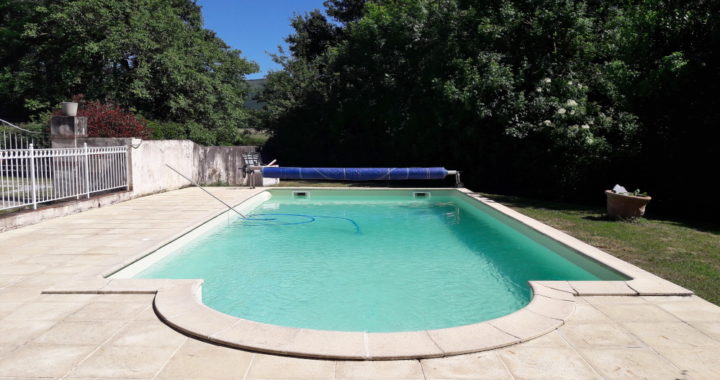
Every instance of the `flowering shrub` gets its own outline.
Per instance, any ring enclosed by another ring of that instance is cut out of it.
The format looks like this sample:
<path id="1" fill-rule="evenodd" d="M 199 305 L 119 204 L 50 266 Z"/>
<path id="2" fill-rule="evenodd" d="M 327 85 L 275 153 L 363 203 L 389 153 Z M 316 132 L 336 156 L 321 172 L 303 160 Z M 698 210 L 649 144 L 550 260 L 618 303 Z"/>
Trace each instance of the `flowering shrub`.
<path id="1" fill-rule="evenodd" d="M 83 116 L 88 118 L 88 137 L 130 137 L 149 138 L 150 134 L 146 120 L 139 118 L 130 111 L 112 103 L 104 103 L 97 101 L 86 101 L 83 95 L 75 95 L 72 100 L 79 103 L 78 112 L 78 116 Z M 61 111 L 57 110 L 54 115 L 59 115 Z"/>
<path id="2" fill-rule="evenodd" d="M 527 110 L 523 118 L 508 127 L 508 134 L 517 138 L 523 139 L 533 135 L 543 135 L 549 137 L 549 143 L 562 151 L 575 150 L 579 156 L 590 159 L 604 153 L 609 147 L 608 137 L 613 137 L 612 143 L 618 150 L 628 148 L 635 134 L 637 126 L 636 119 L 633 115 L 623 112 L 619 112 L 611 107 L 603 106 L 588 99 L 589 87 L 581 82 L 564 78 L 544 78 L 537 85 L 534 92 L 527 95 Z"/>
<path id="3" fill-rule="evenodd" d="M 603 171 L 609 170 L 611 162 L 625 156 L 632 156 L 633 150 L 637 149 L 637 121 L 635 116 L 608 105 L 597 93 L 602 84 L 593 78 L 565 75 L 542 78 L 534 83 L 531 91 L 524 92 L 518 110 L 505 131 L 523 150 L 529 158 L 543 161 L 537 168 L 545 168 L 545 177 L 550 179 L 545 186 L 553 189 L 553 193 L 565 196 L 581 188 L 588 179 L 605 175 Z M 535 177 L 535 183 L 544 179 Z"/>

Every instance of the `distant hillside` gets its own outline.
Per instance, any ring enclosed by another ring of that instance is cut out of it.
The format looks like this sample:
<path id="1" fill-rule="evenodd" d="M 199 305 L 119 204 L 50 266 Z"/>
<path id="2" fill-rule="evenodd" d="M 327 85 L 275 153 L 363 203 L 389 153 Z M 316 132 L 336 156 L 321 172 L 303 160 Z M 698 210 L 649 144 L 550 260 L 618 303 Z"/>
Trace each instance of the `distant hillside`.
<path id="1" fill-rule="evenodd" d="M 246 80 L 250 88 L 249 94 L 247 99 L 245 103 L 245 107 L 252 109 L 260 109 L 265 105 L 255 100 L 255 96 L 262 91 L 268 79 L 263 78 L 259 79 Z"/>

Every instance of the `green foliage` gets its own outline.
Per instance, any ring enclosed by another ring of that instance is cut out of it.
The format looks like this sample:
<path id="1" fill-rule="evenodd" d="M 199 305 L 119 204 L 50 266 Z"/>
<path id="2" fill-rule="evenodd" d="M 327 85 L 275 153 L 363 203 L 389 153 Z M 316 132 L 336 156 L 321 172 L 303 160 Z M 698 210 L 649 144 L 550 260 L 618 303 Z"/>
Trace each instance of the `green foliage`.
<path id="1" fill-rule="evenodd" d="M 642 186 L 661 196 L 655 206 L 671 208 L 661 200 L 676 198 L 667 170 L 689 183 L 702 184 L 706 177 L 687 169 L 699 162 L 712 162 L 710 145 L 715 144 L 719 117 L 719 2 L 696 0 L 681 2 L 650 0 L 640 2 L 580 0 L 503 0 L 481 1 L 457 0 L 385 0 L 363 1 L 337 0 L 326 1 L 327 13 L 338 21 L 333 39 L 315 31 L 330 27 L 319 11 L 293 21 L 297 33 L 288 38 L 293 56 L 277 58 L 285 70 L 271 74 L 261 98 L 265 105 L 264 127 L 273 134 L 265 149 L 288 165 L 443 165 L 464 171 L 467 184 L 489 191 L 581 199 L 601 199 L 602 189 L 618 182 Z M 686 154 L 703 161 L 684 159 Z M 353 17 L 341 16 L 350 9 Z"/>
<path id="2" fill-rule="evenodd" d="M 79 103 L 78 106 L 77 116 L 87 117 L 87 136 L 92 137 L 133 137 L 146 138 L 151 137 L 147 127 L 147 122 L 144 118 L 139 118 L 131 111 L 112 103 L 104 103 L 96 101 L 89 101 L 85 100 L 83 95 L 76 95 L 72 100 Z M 62 114 L 59 108 L 53 114 L 58 116 Z"/>
<path id="3" fill-rule="evenodd" d="M 77 93 L 84 93 L 88 99 L 114 103 L 136 110 L 147 118 L 188 124 L 187 129 L 194 132 L 186 136 L 210 143 L 234 143 L 239 135 L 239 129 L 245 127 L 247 115 L 243 107 L 247 90 L 244 75 L 257 71 L 257 65 L 240 57 L 240 51 L 231 49 L 211 31 L 203 28 L 200 7 L 190 0 L 76 0 L 40 1 L 1 0 L 0 9 L 11 11 L 2 16 L 12 21 L 0 28 L 0 53 L 0 113 L 14 113 L 13 118 L 21 119 L 53 107 Z"/>

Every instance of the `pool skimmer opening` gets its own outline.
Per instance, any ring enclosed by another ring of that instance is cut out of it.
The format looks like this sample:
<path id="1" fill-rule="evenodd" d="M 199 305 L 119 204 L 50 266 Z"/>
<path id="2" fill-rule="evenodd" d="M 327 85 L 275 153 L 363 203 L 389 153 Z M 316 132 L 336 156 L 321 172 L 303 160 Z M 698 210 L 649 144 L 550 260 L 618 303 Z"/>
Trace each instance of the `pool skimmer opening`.
<path id="1" fill-rule="evenodd" d="M 304 191 L 293 191 L 293 197 L 296 198 L 306 198 L 308 197 L 308 193 Z"/>

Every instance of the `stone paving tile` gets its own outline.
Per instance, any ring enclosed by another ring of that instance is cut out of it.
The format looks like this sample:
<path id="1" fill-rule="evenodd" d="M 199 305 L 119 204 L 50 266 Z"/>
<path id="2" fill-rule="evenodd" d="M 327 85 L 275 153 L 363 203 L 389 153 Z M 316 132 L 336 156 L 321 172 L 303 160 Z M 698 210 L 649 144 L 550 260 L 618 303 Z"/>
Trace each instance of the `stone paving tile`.
<path id="1" fill-rule="evenodd" d="M 396 358 L 419 353 L 434 353 L 437 357 L 442 356 L 442 351 L 430 337 L 428 334 L 418 334 L 403 332 L 397 333 L 378 333 L 368 334 L 368 341 L 367 345 L 370 356 L 378 358 Z"/>
<path id="2" fill-rule="evenodd" d="M 664 310 L 685 321 L 692 322 L 720 322 L 720 308 L 706 301 L 694 297 L 693 299 L 685 301 L 667 302 L 659 302 L 655 304 Z"/>
<path id="3" fill-rule="evenodd" d="M 335 375 L 335 367 L 336 363 L 334 361 L 303 359 L 261 354 L 257 354 L 254 358 L 247 374 L 246 379 L 334 379 Z"/>
<path id="4" fill-rule="evenodd" d="M 489 351 L 480 353 L 443 358 L 433 359 L 426 359 L 421 361 L 422 366 L 426 379 L 485 379 L 490 380 L 513 379 L 505 365 L 495 351 Z"/>
<path id="5" fill-rule="evenodd" d="M 218 346 L 192 339 L 187 340 L 157 376 L 161 379 L 242 379 L 249 368 L 254 353 Z"/>
<path id="6" fill-rule="evenodd" d="M 15 350 L 20 346 L 18 345 L 0 345 L 0 358 L 2 358 L 6 357 L 10 353 Z"/>
<path id="7" fill-rule="evenodd" d="M 94 349 L 94 346 L 54 345 L 28 345 L 19 348 L 0 360 L 0 376 L 35 377 L 53 377 L 58 378 L 62 376 Z"/>
<path id="8" fill-rule="evenodd" d="M 156 314 L 152 305 L 149 305 L 149 306 L 138 313 L 134 315 L 134 320 L 145 321 L 158 321 L 160 320 L 158 316 Z"/>
<path id="9" fill-rule="evenodd" d="M 48 268 L 46 265 L 34 264 L 8 263 L 0 266 L 0 275 L 26 275 L 38 273 Z"/>
<path id="10" fill-rule="evenodd" d="M 664 323 L 628 323 L 622 324 L 626 329 L 647 344 L 654 348 L 666 347 L 681 348 L 712 347 L 718 353 L 720 353 L 720 342 L 716 341 L 685 323 L 681 322 L 666 322 Z"/>
<path id="11" fill-rule="evenodd" d="M 54 344 L 59 345 L 63 344 L 78 345 L 100 345 L 118 331 L 127 322 L 121 321 L 82 321 L 78 322 L 68 321 L 61 321 L 44 333 L 33 340 L 33 343 L 42 344 Z"/>
<path id="12" fill-rule="evenodd" d="M 620 349 L 616 348 L 587 348 L 580 351 L 594 369 L 607 379 L 666 379 L 670 380 L 687 378 L 686 372 L 674 366 L 664 358 L 660 357 L 654 352 L 648 349 L 644 348 Z"/>
<path id="13" fill-rule="evenodd" d="M 0 302 L 0 320 L 2 319 L 9 314 L 13 313 L 16 310 L 21 306 L 23 305 L 23 303 L 17 302 Z"/>
<path id="14" fill-rule="evenodd" d="M 119 346 L 109 345 L 101 348 L 84 361 L 76 366 L 67 376 L 71 378 L 84 377 L 95 377 L 108 379 L 111 378 L 151 378 L 161 370 L 164 365 L 176 351 L 178 347 L 135 347 L 131 348 L 124 346 Z"/>
<path id="15" fill-rule="evenodd" d="M 97 302 L 110 303 L 134 303 L 142 305 L 151 305 L 155 297 L 155 294 L 98 294 L 96 300 Z"/>
<path id="16" fill-rule="evenodd" d="M 94 301 L 99 295 L 93 294 L 42 294 L 38 299 L 39 302 L 48 303 L 75 303 L 86 304 Z"/>
<path id="17" fill-rule="evenodd" d="M 51 327 L 57 323 L 53 321 L 12 321 L 0 320 L 0 345 L 22 345 L 51 328 Z"/>
<path id="18" fill-rule="evenodd" d="M 689 349 L 669 347 L 662 347 L 657 349 L 660 354 L 674 363 L 680 369 L 686 371 L 689 376 L 695 380 L 700 379 L 715 380 L 720 379 L 720 360 L 718 357 L 718 350 L 715 348 L 711 349 L 707 348 L 693 348 Z"/>
<path id="19" fill-rule="evenodd" d="M 567 321 L 567 322 L 580 323 L 612 323 L 615 322 L 606 315 L 597 309 L 594 305 L 587 303 L 576 303 L 575 311 Z"/>
<path id="20" fill-rule="evenodd" d="M 445 354 L 454 353 L 470 353 L 477 350 L 479 340 L 487 349 L 506 346 L 512 344 L 517 343 L 519 339 L 502 331 L 488 323 L 481 323 L 472 325 L 463 326 L 450 329 L 433 330 L 427 331 L 433 341 Z"/>
<path id="21" fill-rule="evenodd" d="M 124 303 L 98 302 L 85 305 L 84 307 L 67 317 L 68 320 L 83 321 L 119 320 L 125 320 L 133 318 L 134 315 L 147 308 L 147 304 L 135 303 Z"/>
<path id="22" fill-rule="evenodd" d="M 418 360 L 400 360 L 396 361 L 339 361 L 336 366 L 335 371 L 335 379 L 379 379 L 377 380 L 391 379 L 404 380 L 402 379 L 420 380 L 424 379 L 423 369 Z"/>
<path id="23" fill-rule="evenodd" d="M 720 342 L 720 321 L 715 322 L 688 322 L 691 326 L 697 329 L 706 335 Z"/>
<path id="24" fill-rule="evenodd" d="M 560 348 L 570 348 L 570 346 L 564 338 L 559 334 L 558 329 L 547 334 L 537 338 L 528 341 L 521 344 L 523 348 L 524 347 L 537 347 Z"/>
<path id="25" fill-rule="evenodd" d="M 25 264 L 40 264 L 53 265 L 64 264 L 68 260 L 65 256 L 59 255 L 51 255 L 42 253 L 44 254 L 38 254 L 22 259 L 21 262 Z M 71 256 L 81 256 L 79 254 Z"/>
<path id="26" fill-rule="evenodd" d="M 595 307 L 600 311 L 612 319 L 619 322 L 673 322 L 678 321 L 678 318 L 657 306 L 650 304 L 596 304 Z"/>
<path id="27" fill-rule="evenodd" d="M 614 347 L 643 347 L 642 343 L 632 336 L 623 331 L 620 325 L 614 324 L 595 323 L 591 324 L 585 323 L 574 323 L 570 322 L 565 324 L 559 329 L 559 333 L 571 344 L 575 347 L 581 348 Z"/>
<path id="28" fill-rule="evenodd" d="M 126 325 L 115 335 L 110 343 L 117 346 L 138 347 L 177 347 L 184 343 L 187 338 L 183 335 L 177 332 L 159 320 L 154 321 L 133 321 Z"/>
<path id="29" fill-rule="evenodd" d="M 586 362 L 578 353 L 571 349 L 557 348 L 527 348 L 521 345 L 500 350 L 499 355 L 507 366 L 515 379 L 597 379 L 601 378 Z"/>
<path id="30" fill-rule="evenodd" d="M 3 288 L 10 286 L 15 283 L 25 278 L 27 276 L 17 275 L 3 275 L 1 276 L 0 277 L 0 289 Z M 0 265 L 4 265 L 1 262 Z"/>
<path id="31" fill-rule="evenodd" d="M 84 305 L 80 303 L 42 302 L 35 302 L 22 305 L 13 312 L 7 315 L 4 320 L 9 321 L 13 320 L 20 321 L 43 320 L 61 320 L 70 314 L 79 309 Z"/>
<path id="32" fill-rule="evenodd" d="M 88 265 L 78 265 L 64 264 L 62 265 L 55 265 L 44 271 L 44 273 L 53 274 L 76 274 L 81 273 L 86 275 L 91 274 L 99 273 L 99 271 L 95 271 L 92 266 Z"/>
<path id="33" fill-rule="evenodd" d="M 0 289 L 0 302 L 11 302 L 27 303 L 35 300 L 41 296 L 41 292 L 39 290 L 30 288 L 17 288 L 9 287 L 7 288 Z"/>
<path id="34" fill-rule="evenodd" d="M 611 294 L 619 296 L 636 295 L 637 293 L 623 282 L 619 281 L 615 281 L 611 282 L 607 281 L 567 281 L 570 285 L 578 294 L 586 296 L 609 294 Z"/>
<path id="35" fill-rule="evenodd" d="M 585 300 L 589 303 L 594 305 L 599 304 L 615 304 L 619 303 L 624 304 L 631 303 L 635 304 L 639 303 L 643 304 L 648 302 L 644 297 L 632 296 L 586 296 L 581 298 Z"/>
<path id="36" fill-rule="evenodd" d="M 26 276 L 21 280 L 11 285 L 16 288 L 30 288 L 37 289 L 41 291 L 46 288 L 58 283 L 66 281 L 72 278 L 73 276 L 69 274 L 50 274 L 44 273 L 41 275 Z"/>

